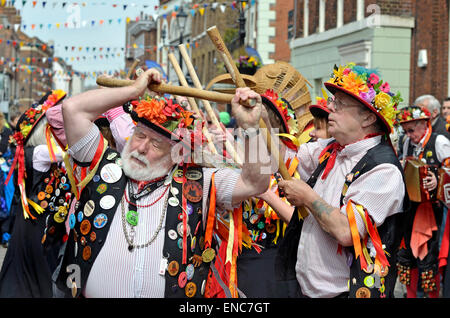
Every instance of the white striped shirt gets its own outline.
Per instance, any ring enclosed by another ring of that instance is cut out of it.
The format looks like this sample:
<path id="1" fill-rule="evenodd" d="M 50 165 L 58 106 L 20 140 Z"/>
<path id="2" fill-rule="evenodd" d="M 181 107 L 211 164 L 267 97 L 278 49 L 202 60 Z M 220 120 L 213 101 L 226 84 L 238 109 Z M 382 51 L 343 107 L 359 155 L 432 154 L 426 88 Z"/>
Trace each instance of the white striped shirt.
<path id="1" fill-rule="evenodd" d="M 93 265 L 83 292 L 86 297 L 109 298 L 132 298 L 136 297 L 151 298 L 164 298 L 165 282 L 164 276 L 159 275 L 160 263 L 163 257 L 162 252 L 164 243 L 165 219 L 163 221 L 163 225 L 155 241 L 149 246 L 145 248 L 136 248 L 130 253 L 123 231 L 121 206 L 120 203 L 114 216 L 106 239 L 100 252 Z M 135 245 L 145 244 L 154 234 L 159 224 L 165 201 L 168 195 L 168 191 L 165 196 L 150 208 L 138 208 L 139 218 L 139 223 L 136 227 Z M 217 190 L 217 210 L 231 209 L 232 195 L 239 173 L 229 169 L 221 169 L 216 172 L 215 183 Z M 89 162 L 93 157 L 99 141 L 99 130 L 94 124 L 89 133 L 69 149 L 69 153 L 77 160 L 83 162 Z M 209 169 L 203 168 L 203 211 L 205 211 L 211 177 L 215 169 Z M 145 196 L 137 201 L 137 205 L 146 205 L 153 202 L 162 195 L 166 186 L 162 186 L 149 195 Z M 133 184 L 135 192 L 138 186 Z M 126 201 L 124 208 L 128 209 Z M 130 230 L 127 223 L 127 233 Z M 202 218 L 207 218 L 205 213 Z"/>
<path id="2" fill-rule="evenodd" d="M 342 254 L 338 254 L 338 244 L 336 240 L 322 229 L 311 213 L 304 222 L 297 255 L 296 272 L 303 294 L 313 298 L 337 296 L 341 293 L 348 291 L 349 269 L 347 262 L 348 255 L 343 248 Z M 354 181 L 349 188 L 344 198 L 344 205 L 340 212 L 346 215 L 346 204 L 350 200 L 365 207 L 377 226 L 383 223 L 386 217 L 402 211 L 404 192 L 404 185 L 401 173 L 393 164 L 380 164 Z M 327 203 L 334 207 L 338 207 L 343 186 L 345 182 L 345 177 L 369 149 L 377 145 L 382 138 L 378 136 L 347 145 L 337 156 L 335 164 L 325 181 L 319 177 L 314 189 Z M 305 144 L 301 146 L 297 155 L 300 161 L 298 170 L 303 181 L 307 180 L 318 165 L 319 155 L 331 139 L 324 140 L 320 139 L 318 142 Z M 363 221 L 354 207 L 357 224 L 361 237 L 364 237 L 366 233 Z"/>

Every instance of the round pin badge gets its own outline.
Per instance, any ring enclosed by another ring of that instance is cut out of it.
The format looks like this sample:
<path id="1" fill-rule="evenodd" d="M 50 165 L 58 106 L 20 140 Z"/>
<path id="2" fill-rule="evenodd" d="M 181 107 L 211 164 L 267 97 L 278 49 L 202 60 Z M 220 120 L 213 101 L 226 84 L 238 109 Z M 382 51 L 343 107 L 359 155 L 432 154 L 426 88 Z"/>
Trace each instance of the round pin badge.
<path id="1" fill-rule="evenodd" d="M 190 298 L 194 297 L 196 293 L 197 289 L 197 287 L 195 283 L 193 282 L 189 282 L 186 284 L 185 291 L 185 295 Z"/>
<path id="2" fill-rule="evenodd" d="M 179 190 L 177 188 L 173 187 L 172 188 L 171 186 L 170 191 L 173 196 L 177 196 L 179 194 Z"/>
<path id="3" fill-rule="evenodd" d="M 366 276 L 364 279 L 364 285 L 369 288 L 372 288 L 374 285 L 375 281 L 373 276 Z"/>
<path id="4" fill-rule="evenodd" d="M 96 234 L 93 230 L 90 235 L 90 241 L 93 242 L 96 240 Z"/>
<path id="5" fill-rule="evenodd" d="M 122 174 L 122 170 L 119 165 L 118 165 L 114 163 L 109 163 L 104 166 L 101 170 L 100 175 L 102 180 L 103 180 L 107 183 L 114 183 L 118 181 L 121 178 Z"/>
<path id="6" fill-rule="evenodd" d="M 44 200 L 46 196 L 45 192 L 41 191 L 42 192 L 39 192 L 37 196 L 39 200 Z"/>
<path id="7" fill-rule="evenodd" d="M 168 234 L 169 238 L 173 240 L 177 239 L 178 235 L 176 231 L 172 229 L 171 228 L 168 232 Z"/>
<path id="8" fill-rule="evenodd" d="M 183 248 L 183 239 L 181 238 L 180 237 L 177 241 L 177 245 L 180 250 L 184 249 Z"/>
<path id="9" fill-rule="evenodd" d="M 80 211 L 79 213 L 78 211 L 77 218 L 78 222 L 79 222 L 81 223 L 84 217 L 84 215 L 82 211 Z"/>
<path id="10" fill-rule="evenodd" d="M 212 261 L 214 259 L 215 255 L 215 250 L 211 248 L 208 248 L 204 250 L 202 254 L 202 258 L 203 262 L 208 263 Z"/>
<path id="11" fill-rule="evenodd" d="M 371 293 L 369 289 L 366 287 L 362 287 L 357 290 L 355 295 L 357 299 L 358 298 L 370 298 Z"/>
<path id="12" fill-rule="evenodd" d="M 59 223 L 63 223 L 65 220 L 65 214 L 60 212 L 56 212 L 54 215 L 54 218 L 55 222 Z"/>
<path id="13" fill-rule="evenodd" d="M 186 272 L 181 272 L 178 278 L 178 284 L 180 288 L 184 288 L 186 285 L 188 279 L 187 278 Z"/>
<path id="14" fill-rule="evenodd" d="M 175 207 L 179 205 L 179 200 L 175 197 L 170 197 L 168 200 L 169 205 L 172 205 L 170 206 Z"/>
<path id="15" fill-rule="evenodd" d="M 188 180 L 183 186 L 183 195 L 190 201 L 196 203 L 201 201 L 203 193 L 203 190 L 201 185 L 198 181 Z"/>
<path id="16" fill-rule="evenodd" d="M 183 181 L 183 170 L 179 169 L 178 169 L 174 171 L 173 176 L 173 180 L 178 183 L 182 183 Z"/>
<path id="17" fill-rule="evenodd" d="M 186 178 L 189 180 L 199 180 L 202 176 L 202 172 L 201 172 L 197 170 L 190 170 L 186 172 Z"/>
<path id="18" fill-rule="evenodd" d="M 194 210 L 193 206 L 189 203 L 187 203 L 187 208 L 186 208 L 188 215 L 191 215 L 194 211 Z"/>
<path id="19" fill-rule="evenodd" d="M 88 200 L 84 206 L 83 211 L 85 216 L 88 217 L 92 215 L 94 211 L 95 207 L 95 204 L 93 200 Z"/>
<path id="20" fill-rule="evenodd" d="M 97 215 L 96 215 L 93 221 L 93 224 L 95 228 L 100 229 L 104 227 L 107 224 L 108 220 L 108 219 L 106 215 L 107 214 L 101 213 Z"/>
<path id="21" fill-rule="evenodd" d="M 101 181 L 100 180 L 100 176 L 98 175 L 94 175 L 93 180 L 95 182 Z"/>
<path id="22" fill-rule="evenodd" d="M 179 264 L 178 262 L 174 260 L 169 263 L 167 268 L 169 275 L 173 276 L 177 275 L 177 274 L 179 270 Z"/>
<path id="23" fill-rule="evenodd" d="M 276 227 L 277 228 L 275 224 L 269 223 L 265 225 L 265 227 L 266 231 L 270 234 L 272 234 L 276 231 Z"/>
<path id="24" fill-rule="evenodd" d="M 90 246 L 86 246 L 83 248 L 82 255 L 83 260 L 88 261 L 91 256 L 92 250 L 91 252 L 91 248 Z"/>
<path id="25" fill-rule="evenodd" d="M 183 236 L 184 229 L 183 225 L 183 222 L 179 222 L 181 223 L 178 223 L 177 228 L 177 232 L 182 238 Z M 189 236 L 191 231 L 190 232 L 190 227 L 188 224 L 186 227 L 186 233 L 187 231 L 186 235 Z"/>
<path id="26" fill-rule="evenodd" d="M 89 220 L 86 219 L 82 221 L 80 225 L 80 231 L 82 235 L 86 235 L 90 231 L 91 227 L 91 222 L 90 224 Z"/>
<path id="27" fill-rule="evenodd" d="M 195 268 L 193 264 L 188 264 L 186 268 L 186 271 L 187 279 L 190 280 L 193 278 L 195 272 Z"/>
<path id="28" fill-rule="evenodd" d="M 45 201 L 41 201 L 39 205 L 44 209 L 46 209 L 48 206 L 48 202 L 44 200 Z"/>
<path id="29" fill-rule="evenodd" d="M 116 202 L 115 198 L 111 195 L 107 195 L 101 198 L 99 203 L 101 208 L 105 210 L 109 210 L 109 209 L 113 208 Z"/>
<path id="30" fill-rule="evenodd" d="M 73 229 L 75 226 L 76 222 L 76 218 L 74 214 L 71 214 L 69 217 L 69 225 L 70 229 Z"/>

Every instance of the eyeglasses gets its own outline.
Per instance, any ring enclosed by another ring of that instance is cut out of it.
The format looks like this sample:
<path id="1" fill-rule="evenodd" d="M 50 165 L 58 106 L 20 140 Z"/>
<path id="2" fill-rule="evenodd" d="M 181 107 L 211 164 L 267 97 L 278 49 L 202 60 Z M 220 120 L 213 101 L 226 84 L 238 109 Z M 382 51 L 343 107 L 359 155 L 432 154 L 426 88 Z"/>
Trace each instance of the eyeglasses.
<path id="1" fill-rule="evenodd" d="M 344 103 L 339 100 L 337 100 L 333 97 L 329 97 L 327 100 L 327 107 L 335 112 L 340 112 L 351 107 L 358 107 L 361 105 L 357 104 L 350 104 Z M 331 103 L 332 104 L 334 105 L 333 108 L 330 108 Z"/>

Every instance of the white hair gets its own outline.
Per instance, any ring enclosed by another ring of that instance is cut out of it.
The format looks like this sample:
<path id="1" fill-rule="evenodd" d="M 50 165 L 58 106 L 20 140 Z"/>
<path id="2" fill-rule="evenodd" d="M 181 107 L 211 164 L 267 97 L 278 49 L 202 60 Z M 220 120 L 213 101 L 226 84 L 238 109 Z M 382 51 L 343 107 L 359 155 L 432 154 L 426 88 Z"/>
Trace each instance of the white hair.
<path id="1" fill-rule="evenodd" d="M 45 132 L 48 121 L 44 114 L 44 118 L 41 119 L 33 129 L 29 138 L 27 141 L 26 146 L 36 146 L 46 144 L 46 137 Z"/>
<path id="2" fill-rule="evenodd" d="M 439 101 L 432 95 L 421 95 L 423 96 L 419 96 L 414 102 L 414 105 L 420 105 L 424 103 L 424 102 L 428 100 L 429 101 L 427 109 L 431 112 L 436 111 L 440 113 L 441 107 L 441 105 Z"/>

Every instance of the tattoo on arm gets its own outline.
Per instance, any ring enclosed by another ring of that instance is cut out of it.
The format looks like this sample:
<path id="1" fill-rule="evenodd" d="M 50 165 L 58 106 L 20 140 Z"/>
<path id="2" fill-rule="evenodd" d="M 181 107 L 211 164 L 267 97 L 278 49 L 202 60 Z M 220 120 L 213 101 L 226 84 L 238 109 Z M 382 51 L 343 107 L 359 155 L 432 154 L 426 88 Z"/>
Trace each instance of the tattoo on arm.
<path id="1" fill-rule="evenodd" d="M 325 214 L 328 216 L 329 216 L 334 209 L 334 208 L 327 204 L 327 203 L 320 199 L 316 199 L 312 204 L 312 208 L 314 213 L 315 211 L 315 215 L 321 219 L 322 219 L 322 215 Z"/>

